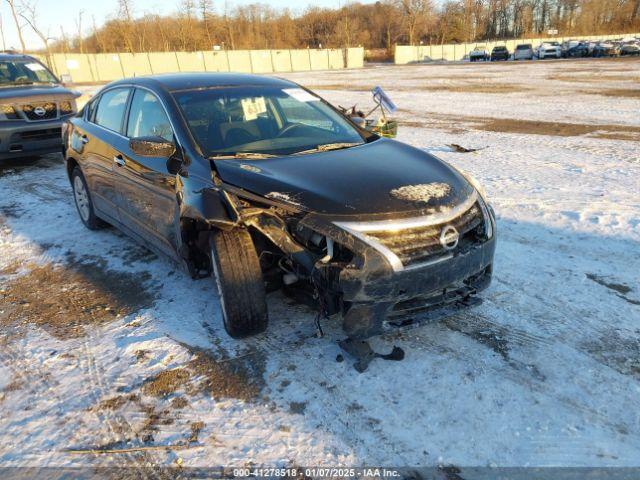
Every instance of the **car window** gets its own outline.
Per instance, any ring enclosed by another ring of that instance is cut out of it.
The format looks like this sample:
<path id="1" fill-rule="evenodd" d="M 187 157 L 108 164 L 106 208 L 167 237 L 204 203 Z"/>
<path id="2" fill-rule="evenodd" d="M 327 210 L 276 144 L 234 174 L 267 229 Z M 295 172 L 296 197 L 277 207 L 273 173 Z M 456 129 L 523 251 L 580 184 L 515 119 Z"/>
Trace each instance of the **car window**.
<path id="1" fill-rule="evenodd" d="M 128 88 L 117 88 L 108 91 L 102 94 L 97 107 L 94 123 L 114 131 L 121 133 L 122 129 L 122 122 L 130 89 Z"/>
<path id="2" fill-rule="evenodd" d="M 42 64 L 34 59 L 27 59 L 25 60 L 6 60 L 0 61 L 0 84 L 10 84 L 14 85 L 21 84 L 46 83 L 57 83 L 56 79 L 50 71 Z"/>
<path id="3" fill-rule="evenodd" d="M 351 123 L 316 96 L 300 88 L 288 86 L 239 85 L 222 88 L 177 91 L 174 95 L 191 132 L 203 151 L 209 156 L 247 152 L 280 155 L 287 155 L 315 148 L 319 145 L 339 143 L 363 143 L 364 139 Z"/>
<path id="4" fill-rule="evenodd" d="M 335 122 L 320 111 L 314 108 L 314 103 L 310 102 L 308 103 L 300 102 L 292 97 L 285 97 L 276 99 L 285 118 L 285 122 L 289 124 L 300 124 L 314 127 L 329 131 L 336 130 Z"/>
<path id="5" fill-rule="evenodd" d="M 149 136 L 161 137 L 168 141 L 173 141 L 173 133 L 169 119 L 162 105 L 156 96 L 150 92 L 136 88 L 131 104 L 127 127 L 127 136 L 131 138 Z"/>

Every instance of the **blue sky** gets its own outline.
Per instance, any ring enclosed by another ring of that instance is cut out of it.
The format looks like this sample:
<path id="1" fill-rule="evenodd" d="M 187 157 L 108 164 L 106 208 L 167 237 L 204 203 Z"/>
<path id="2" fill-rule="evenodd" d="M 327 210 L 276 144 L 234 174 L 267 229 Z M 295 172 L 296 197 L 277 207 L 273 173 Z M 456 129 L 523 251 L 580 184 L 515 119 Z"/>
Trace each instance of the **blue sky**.
<path id="1" fill-rule="evenodd" d="M 98 25 L 117 13 L 117 0 L 29 0 L 36 2 L 39 27 L 55 40 L 61 37 L 60 25 L 68 35 L 77 32 L 76 23 L 79 11 L 83 9 L 83 30 L 85 34 L 91 30 L 92 15 Z M 311 5 L 315 6 L 336 7 L 348 3 L 344 0 L 299 0 L 295 2 L 284 0 L 272 0 L 260 2 L 255 0 L 231 0 L 226 3 L 231 9 L 235 6 L 254 3 L 265 3 L 275 8 L 290 8 L 294 13 L 298 13 Z M 159 0 L 132 0 L 135 16 L 141 15 L 147 12 L 156 12 L 167 14 L 177 10 L 180 0 L 163 1 Z M 4 34 L 6 49 L 12 48 L 19 49 L 20 45 L 14 23 L 7 2 L 0 0 L 0 12 Z M 43 48 L 43 44 L 33 32 L 29 26 L 24 26 L 23 35 L 28 48 L 38 49 Z M 214 0 L 214 8 L 218 13 L 224 10 L 224 0 Z M 358 0 L 362 3 L 372 3 L 376 0 Z"/>

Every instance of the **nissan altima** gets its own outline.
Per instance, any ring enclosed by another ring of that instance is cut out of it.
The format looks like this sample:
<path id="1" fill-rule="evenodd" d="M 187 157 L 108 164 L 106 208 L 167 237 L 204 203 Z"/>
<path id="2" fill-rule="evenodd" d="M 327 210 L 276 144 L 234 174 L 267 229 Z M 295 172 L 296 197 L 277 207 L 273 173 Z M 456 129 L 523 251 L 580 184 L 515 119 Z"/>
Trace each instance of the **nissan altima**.
<path id="1" fill-rule="evenodd" d="M 349 339 L 365 339 L 381 332 L 436 319 L 481 302 L 477 294 L 491 282 L 496 236 L 495 218 L 482 187 L 470 176 L 422 150 L 366 131 L 319 96 L 295 83 L 278 78 L 236 74 L 165 74 L 117 81 L 105 86 L 69 123 L 65 131 L 67 169 L 80 219 L 89 230 L 111 224 L 155 251 L 172 257 L 196 279 L 213 276 L 220 300 L 224 326 L 229 335 L 239 338 L 265 331 L 268 321 L 266 293 L 277 288 L 298 293 L 317 308 L 319 318 L 340 322 Z"/>

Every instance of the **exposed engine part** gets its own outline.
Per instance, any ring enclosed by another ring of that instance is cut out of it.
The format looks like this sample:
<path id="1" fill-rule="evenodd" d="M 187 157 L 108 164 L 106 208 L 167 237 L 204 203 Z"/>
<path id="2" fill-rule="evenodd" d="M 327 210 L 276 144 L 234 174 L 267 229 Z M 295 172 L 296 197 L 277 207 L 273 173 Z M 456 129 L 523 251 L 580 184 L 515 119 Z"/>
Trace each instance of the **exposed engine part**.
<path id="1" fill-rule="evenodd" d="M 321 263 L 325 263 L 325 264 L 332 260 L 334 253 L 334 243 L 333 239 L 329 238 L 326 238 L 327 250 L 327 255 L 319 260 Z"/>

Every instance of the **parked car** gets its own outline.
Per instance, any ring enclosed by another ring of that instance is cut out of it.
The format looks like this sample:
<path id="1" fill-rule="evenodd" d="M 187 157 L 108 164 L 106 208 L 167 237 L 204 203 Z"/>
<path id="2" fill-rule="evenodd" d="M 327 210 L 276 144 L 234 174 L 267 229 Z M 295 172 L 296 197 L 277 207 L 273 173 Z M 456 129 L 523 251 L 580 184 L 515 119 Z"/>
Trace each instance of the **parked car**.
<path id="1" fill-rule="evenodd" d="M 612 57 L 620 55 L 620 46 L 615 43 L 611 42 L 598 42 L 595 46 L 590 56 L 597 57 Z"/>
<path id="2" fill-rule="evenodd" d="M 563 52 L 563 57 L 568 58 L 580 58 L 585 57 L 589 55 L 589 45 L 583 42 L 579 42 L 574 44 L 569 44 Z"/>
<path id="3" fill-rule="evenodd" d="M 38 155 L 62 151 L 62 138 L 61 127 L 64 121 L 76 112 L 76 99 L 80 94 L 65 88 L 51 71 L 36 58 L 26 55 L 2 53 L 0 57 L 0 160 L 29 155 Z"/>
<path id="4" fill-rule="evenodd" d="M 562 52 L 561 45 L 557 42 L 544 42 L 540 44 L 536 50 L 536 55 L 539 59 L 554 58 L 562 58 Z"/>
<path id="5" fill-rule="evenodd" d="M 96 229 L 109 222 L 158 253 L 163 253 L 185 266 L 194 278 L 215 276 L 226 332 L 237 338 L 265 331 L 268 320 L 264 286 L 294 288 L 314 295 L 321 315 L 341 314 L 343 329 L 351 339 L 363 339 L 386 330 L 445 315 L 478 302 L 476 294 L 490 284 L 496 240 L 495 219 L 482 188 L 471 177 L 425 151 L 363 130 L 316 94 L 288 80 L 240 74 L 204 73 L 162 75 L 120 80 L 107 85 L 74 117 L 65 133 L 67 169 L 80 219 L 88 229 Z"/>
<path id="6" fill-rule="evenodd" d="M 507 46 L 495 46 L 492 51 L 490 60 L 493 61 L 497 61 L 502 60 L 507 61 L 510 57 L 510 53 L 506 47 Z"/>
<path id="7" fill-rule="evenodd" d="M 532 60 L 534 57 L 534 52 L 531 44 L 521 44 L 516 46 L 514 53 L 514 60 Z"/>
<path id="8" fill-rule="evenodd" d="M 486 61 L 490 60 L 490 54 L 486 47 L 487 46 L 477 46 L 469 53 L 469 58 L 471 62 L 482 61 Z"/>
<path id="9" fill-rule="evenodd" d="M 636 55 L 640 55 L 640 42 L 635 42 L 631 43 L 631 42 L 623 45 L 620 50 L 620 56 Z"/>

